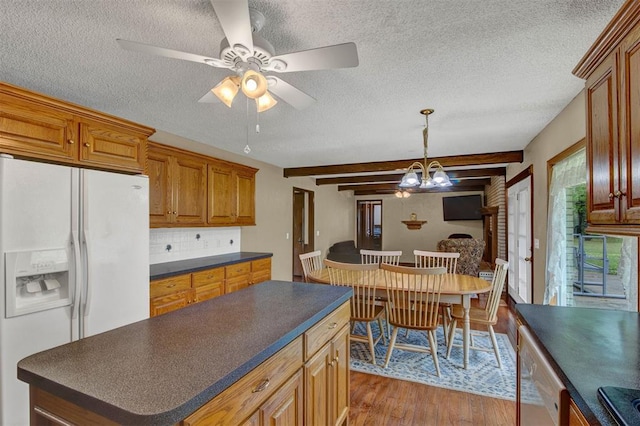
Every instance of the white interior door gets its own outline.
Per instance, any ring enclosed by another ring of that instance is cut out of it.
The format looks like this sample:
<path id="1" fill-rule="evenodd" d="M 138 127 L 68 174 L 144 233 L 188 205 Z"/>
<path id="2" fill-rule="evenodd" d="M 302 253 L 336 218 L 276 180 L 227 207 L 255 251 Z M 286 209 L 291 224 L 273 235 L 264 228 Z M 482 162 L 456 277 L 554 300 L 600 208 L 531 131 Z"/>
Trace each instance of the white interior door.
<path id="1" fill-rule="evenodd" d="M 528 177 L 508 188 L 508 253 L 509 269 L 508 290 L 511 297 L 518 303 L 532 303 L 532 261 L 531 210 L 531 176 Z"/>

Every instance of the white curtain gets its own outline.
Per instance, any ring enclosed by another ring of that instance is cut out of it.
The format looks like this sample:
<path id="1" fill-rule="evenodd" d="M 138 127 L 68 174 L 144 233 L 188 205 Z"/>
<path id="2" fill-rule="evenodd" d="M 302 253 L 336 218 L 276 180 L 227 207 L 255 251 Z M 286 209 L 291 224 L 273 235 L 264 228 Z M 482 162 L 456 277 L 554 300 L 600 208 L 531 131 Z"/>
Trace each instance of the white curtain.
<path id="1" fill-rule="evenodd" d="M 567 233 L 566 212 L 566 203 L 567 189 L 586 182 L 586 150 L 582 149 L 558 163 L 552 167 L 549 195 L 547 238 L 547 259 L 546 284 L 543 303 L 548 304 L 556 296 L 556 304 L 562 306 L 566 305 L 567 274 L 566 255 L 567 251 L 566 238 Z"/>

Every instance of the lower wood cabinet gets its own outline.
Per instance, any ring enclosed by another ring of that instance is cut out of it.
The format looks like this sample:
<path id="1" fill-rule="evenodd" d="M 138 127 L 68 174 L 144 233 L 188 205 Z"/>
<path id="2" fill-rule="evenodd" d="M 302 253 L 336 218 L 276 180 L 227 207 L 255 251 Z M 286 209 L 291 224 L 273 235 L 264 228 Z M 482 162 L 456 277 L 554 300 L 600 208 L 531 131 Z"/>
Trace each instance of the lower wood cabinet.
<path id="1" fill-rule="evenodd" d="M 573 399 L 570 399 L 569 404 L 569 426 L 589 426 L 589 422 L 585 418 L 584 416 L 575 403 Z"/>
<path id="2" fill-rule="evenodd" d="M 214 268 L 203 271 L 150 281 L 150 316 L 152 317 L 183 308 L 190 304 L 200 302 L 245 288 L 251 285 L 260 283 L 271 279 L 271 258 L 265 258 L 252 261 L 239 263 L 223 267 Z"/>
<path id="3" fill-rule="evenodd" d="M 346 302 L 288 345 L 184 420 L 180 425 L 191 426 L 206 424 L 229 424 L 246 426 L 341 425 L 347 421 L 349 406 L 349 333 L 350 303 Z"/>
<path id="4" fill-rule="evenodd" d="M 305 425 L 341 425 L 347 419 L 349 406 L 349 321 L 350 309 L 348 305 L 338 309 L 329 317 L 320 323 L 316 329 L 304 334 L 308 340 L 313 339 L 314 344 L 323 343 L 319 350 L 305 362 L 305 401 L 315 401 L 306 407 L 305 420 Z M 314 340 L 318 337 L 325 336 L 329 330 L 334 330 L 334 334 L 329 333 L 329 340 Z M 318 333 L 318 329 L 324 332 Z"/>

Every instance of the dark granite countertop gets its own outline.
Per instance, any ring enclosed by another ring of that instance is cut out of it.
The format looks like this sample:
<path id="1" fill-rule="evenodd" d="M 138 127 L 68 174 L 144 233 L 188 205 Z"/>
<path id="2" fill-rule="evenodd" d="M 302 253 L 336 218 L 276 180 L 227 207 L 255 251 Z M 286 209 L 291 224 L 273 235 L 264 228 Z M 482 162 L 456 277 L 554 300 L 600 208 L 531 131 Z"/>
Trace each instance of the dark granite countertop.
<path id="1" fill-rule="evenodd" d="M 598 387 L 605 386 L 632 388 L 640 388 L 640 317 L 639 313 L 598 309 L 517 304 L 516 309 L 518 316 L 529 329 L 576 404 L 590 424 L 616 425 L 596 395 Z"/>
<path id="2" fill-rule="evenodd" d="M 255 260 L 263 258 L 272 257 L 272 253 L 248 252 L 237 252 L 228 254 L 198 258 L 162 263 L 150 265 L 150 279 L 153 280 L 165 278 L 178 275 L 185 274 L 218 267 Z"/>
<path id="3" fill-rule="evenodd" d="M 163 315 L 138 322 L 27 357 L 18 363 L 18 378 L 53 394 L 70 400 L 80 406 L 124 424 L 173 424 L 186 417 L 246 374 L 349 299 L 352 292 L 350 288 L 278 281 L 268 281 L 242 290 Z"/>

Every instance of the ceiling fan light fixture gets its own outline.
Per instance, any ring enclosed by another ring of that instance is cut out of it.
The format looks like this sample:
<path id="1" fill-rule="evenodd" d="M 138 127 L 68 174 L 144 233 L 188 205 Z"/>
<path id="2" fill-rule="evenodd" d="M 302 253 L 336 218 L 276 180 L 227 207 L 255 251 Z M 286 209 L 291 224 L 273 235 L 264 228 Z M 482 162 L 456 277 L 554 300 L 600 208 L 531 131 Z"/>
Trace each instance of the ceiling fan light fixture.
<path id="1" fill-rule="evenodd" d="M 229 76 L 224 79 L 217 85 L 211 90 L 222 102 L 230 108 L 234 99 L 237 94 L 239 90 L 240 78 L 236 76 Z"/>
<path id="2" fill-rule="evenodd" d="M 262 112 L 266 111 L 271 108 L 277 104 L 277 100 L 273 98 L 269 92 L 267 91 L 265 94 L 260 97 L 256 99 L 257 108 L 258 112 Z"/>
<path id="3" fill-rule="evenodd" d="M 242 78 L 241 87 L 244 94 L 248 97 L 252 99 L 258 99 L 266 93 L 268 86 L 266 78 L 261 74 L 257 72 L 252 70 L 247 70 Z"/>

